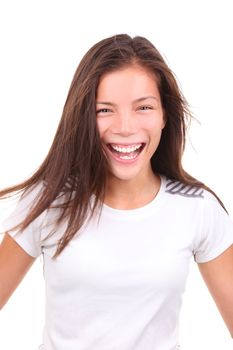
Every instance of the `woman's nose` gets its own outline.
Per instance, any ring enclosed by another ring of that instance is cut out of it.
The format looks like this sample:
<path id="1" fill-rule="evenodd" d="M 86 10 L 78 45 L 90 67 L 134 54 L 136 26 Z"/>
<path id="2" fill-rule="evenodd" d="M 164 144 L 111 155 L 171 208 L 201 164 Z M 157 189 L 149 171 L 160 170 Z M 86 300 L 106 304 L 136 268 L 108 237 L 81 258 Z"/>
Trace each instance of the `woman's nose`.
<path id="1" fill-rule="evenodd" d="M 137 123 L 136 118 L 131 114 L 133 113 L 124 112 L 122 113 L 117 115 L 115 119 L 115 122 L 113 126 L 112 131 L 115 133 L 120 134 L 123 136 L 127 136 L 133 134 L 137 132 Z"/>

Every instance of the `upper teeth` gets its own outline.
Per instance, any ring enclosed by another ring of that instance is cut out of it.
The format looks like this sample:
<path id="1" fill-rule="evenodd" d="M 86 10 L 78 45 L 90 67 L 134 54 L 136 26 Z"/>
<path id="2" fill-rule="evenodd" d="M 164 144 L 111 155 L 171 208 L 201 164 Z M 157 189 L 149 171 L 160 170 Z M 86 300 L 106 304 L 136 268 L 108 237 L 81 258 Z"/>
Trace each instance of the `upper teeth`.
<path id="1" fill-rule="evenodd" d="M 138 145 L 134 145 L 126 147 L 122 147 L 115 145 L 111 145 L 112 148 L 117 151 L 123 153 L 130 153 L 135 151 L 140 148 L 142 144 L 136 144 Z"/>

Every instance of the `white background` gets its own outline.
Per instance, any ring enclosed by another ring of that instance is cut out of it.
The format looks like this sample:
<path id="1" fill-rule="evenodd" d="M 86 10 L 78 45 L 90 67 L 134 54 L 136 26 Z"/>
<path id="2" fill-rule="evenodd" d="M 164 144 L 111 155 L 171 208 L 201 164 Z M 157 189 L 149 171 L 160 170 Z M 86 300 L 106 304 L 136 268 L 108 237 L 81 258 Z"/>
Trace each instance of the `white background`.
<path id="1" fill-rule="evenodd" d="M 0 68 L 0 188 L 19 182 L 31 175 L 45 157 L 53 138 L 62 110 L 73 74 L 82 56 L 94 43 L 108 36 L 118 33 L 145 36 L 152 41 L 164 56 L 177 77 L 194 114 L 201 123 L 193 122 L 189 134 L 192 145 L 188 143 L 184 158 L 186 169 L 217 192 L 225 204 L 231 216 L 233 216 L 232 150 L 233 146 L 232 129 L 232 100 L 233 62 L 232 39 L 233 27 L 231 1 L 176 1 L 172 0 L 152 1 L 103 0 L 82 2 L 65 0 L 15 1 L 0 1 L 0 25 L 1 45 Z M 44 287 L 42 269 L 42 262 L 38 259 L 6 306 L 0 313 L 0 348 L 6 350 L 20 349 L 29 350 L 36 349 L 41 341 L 44 313 Z M 181 348 L 185 350 L 229 350 L 233 348 L 233 343 L 212 299 L 200 276 L 196 265 L 192 262 L 181 314 L 180 335 Z M 1 204 L 1 217 L 6 216 L 8 204 Z"/>

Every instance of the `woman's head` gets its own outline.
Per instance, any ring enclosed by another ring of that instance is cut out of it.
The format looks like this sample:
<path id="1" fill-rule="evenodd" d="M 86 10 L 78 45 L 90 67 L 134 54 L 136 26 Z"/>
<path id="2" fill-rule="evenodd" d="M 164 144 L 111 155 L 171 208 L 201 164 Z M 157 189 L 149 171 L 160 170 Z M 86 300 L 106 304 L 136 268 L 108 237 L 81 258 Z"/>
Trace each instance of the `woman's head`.
<path id="1" fill-rule="evenodd" d="M 158 50 L 145 38 L 139 37 L 132 38 L 125 34 L 112 36 L 103 40 L 94 45 L 85 55 L 80 63 L 74 76 L 65 106 L 63 116 L 60 127 L 63 131 L 64 145 L 73 145 L 73 152 L 68 152 L 74 156 L 69 159 L 70 170 L 68 176 L 75 176 L 85 167 L 89 173 L 92 172 L 92 181 L 94 184 L 106 181 L 106 160 L 102 151 L 96 120 L 96 97 L 97 91 L 101 78 L 111 72 L 122 70 L 123 68 L 135 65 L 139 66 L 153 74 L 155 83 L 158 88 L 166 124 L 162 134 L 161 141 L 157 150 L 153 156 L 151 161 L 152 167 L 154 172 L 162 173 L 171 177 L 182 177 L 180 173 L 182 172 L 181 159 L 185 141 L 185 119 L 188 115 L 187 110 L 187 106 L 171 71 L 168 67 Z"/>

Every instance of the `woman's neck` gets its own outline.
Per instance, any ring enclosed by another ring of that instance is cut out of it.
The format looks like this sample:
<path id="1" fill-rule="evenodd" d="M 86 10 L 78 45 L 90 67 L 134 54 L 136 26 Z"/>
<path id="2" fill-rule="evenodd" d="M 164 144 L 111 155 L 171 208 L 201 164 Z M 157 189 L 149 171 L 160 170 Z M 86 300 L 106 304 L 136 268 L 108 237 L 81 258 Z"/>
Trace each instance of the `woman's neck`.
<path id="1" fill-rule="evenodd" d="M 123 180 L 115 178 L 110 176 L 107 183 L 105 194 L 104 203 L 109 206 L 116 209 L 135 209 L 143 206 L 147 204 L 152 201 L 157 194 L 160 188 L 161 182 L 160 176 L 151 173 L 146 179 L 134 180 Z"/>

